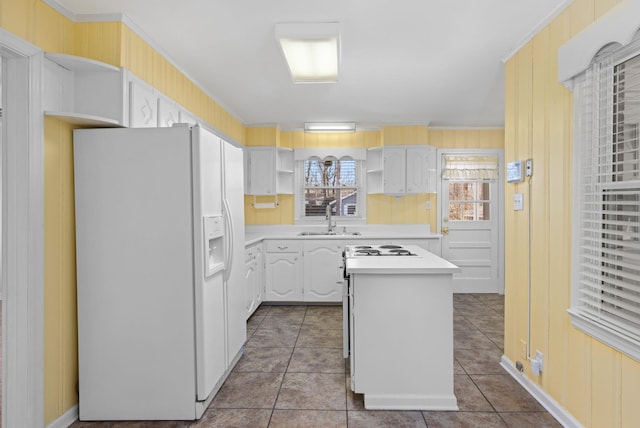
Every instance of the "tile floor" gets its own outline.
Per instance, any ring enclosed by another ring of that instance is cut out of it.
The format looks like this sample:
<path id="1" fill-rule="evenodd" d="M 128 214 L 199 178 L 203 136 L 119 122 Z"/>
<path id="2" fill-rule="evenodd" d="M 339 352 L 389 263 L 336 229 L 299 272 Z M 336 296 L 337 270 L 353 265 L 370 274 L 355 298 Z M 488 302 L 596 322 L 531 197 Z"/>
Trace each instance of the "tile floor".
<path id="1" fill-rule="evenodd" d="M 248 321 L 248 338 L 245 353 L 201 419 L 196 422 L 128 422 L 76 423 L 72 427 L 252 427 L 454 427 L 561 427 L 559 423 L 499 366 L 503 345 L 504 297 L 493 294 L 456 294 L 454 298 L 455 391 L 460 411 L 368 411 L 364 409 L 362 395 L 350 392 L 348 380 L 348 367 L 342 356 L 342 306 L 261 306 Z"/>

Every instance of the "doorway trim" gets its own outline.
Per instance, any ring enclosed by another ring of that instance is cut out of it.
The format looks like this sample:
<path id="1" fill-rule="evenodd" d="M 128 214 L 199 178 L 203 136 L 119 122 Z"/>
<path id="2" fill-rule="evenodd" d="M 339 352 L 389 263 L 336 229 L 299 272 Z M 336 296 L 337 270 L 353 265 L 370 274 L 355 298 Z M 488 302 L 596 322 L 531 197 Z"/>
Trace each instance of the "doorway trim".
<path id="1" fill-rule="evenodd" d="M 443 156 L 448 154 L 457 155 L 482 156 L 498 156 L 498 177 L 497 181 L 498 189 L 498 222 L 497 226 L 498 240 L 498 265 L 497 269 L 498 277 L 498 294 L 504 294 L 505 286 L 505 271 L 504 262 L 505 258 L 504 251 L 505 244 L 504 239 L 505 234 L 504 225 L 504 209 L 505 205 L 504 196 L 504 149 L 465 149 L 443 148 L 437 150 L 437 204 L 438 208 L 437 213 L 437 233 L 442 234 L 442 196 L 443 186 L 442 171 L 443 167 L 442 162 Z"/>
<path id="2" fill-rule="evenodd" d="M 44 151 L 42 96 L 42 77 L 43 51 L 0 27 L 0 52 L 3 70 L 2 79 L 12 83 L 3 87 L 2 168 L 2 269 L 3 310 L 2 425 L 8 427 L 21 426 L 28 427 L 43 426 L 44 420 Z"/>

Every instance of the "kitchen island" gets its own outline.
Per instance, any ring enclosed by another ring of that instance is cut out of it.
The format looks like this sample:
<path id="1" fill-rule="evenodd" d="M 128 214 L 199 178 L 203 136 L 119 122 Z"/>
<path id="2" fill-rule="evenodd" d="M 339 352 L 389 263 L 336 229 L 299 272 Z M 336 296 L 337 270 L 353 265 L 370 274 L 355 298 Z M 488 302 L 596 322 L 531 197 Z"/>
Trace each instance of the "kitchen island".
<path id="1" fill-rule="evenodd" d="M 356 246 L 346 247 L 345 266 L 348 279 L 345 295 L 345 331 L 349 340 L 344 342 L 350 357 L 351 387 L 354 392 L 364 394 L 365 409 L 435 410 L 458 410 L 453 388 L 453 312 L 452 275 L 460 269 L 451 263 L 417 246 L 405 245 L 411 255 L 384 257 L 391 254 L 359 255 Z"/>

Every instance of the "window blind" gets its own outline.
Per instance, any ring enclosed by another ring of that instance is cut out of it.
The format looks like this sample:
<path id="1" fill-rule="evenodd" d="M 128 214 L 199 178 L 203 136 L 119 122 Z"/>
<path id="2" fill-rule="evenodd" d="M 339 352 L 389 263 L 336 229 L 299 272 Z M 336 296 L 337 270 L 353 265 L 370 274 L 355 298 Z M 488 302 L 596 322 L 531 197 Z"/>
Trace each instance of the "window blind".
<path id="1" fill-rule="evenodd" d="M 591 321 L 618 335 L 622 335 L 640 348 L 640 157 L 638 127 L 640 123 L 640 55 L 614 63 L 612 53 L 604 53 L 595 59 L 591 66 L 581 78 L 577 79 L 574 94 L 579 103 L 576 107 L 576 122 L 577 142 L 580 146 L 580 211 L 580 232 L 577 281 L 572 310 Z"/>
<path id="2" fill-rule="evenodd" d="M 352 217 L 360 216 L 359 207 L 361 203 L 358 196 L 361 186 L 361 162 L 350 158 L 344 158 L 326 157 L 322 159 L 314 156 L 299 162 L 303 177 L 302 184 L 299 188 L 301 193 L 297 196 L 298 206 L 298 217 L 325 217 L 327 206 L 331 206 L 333 216 Z"/>

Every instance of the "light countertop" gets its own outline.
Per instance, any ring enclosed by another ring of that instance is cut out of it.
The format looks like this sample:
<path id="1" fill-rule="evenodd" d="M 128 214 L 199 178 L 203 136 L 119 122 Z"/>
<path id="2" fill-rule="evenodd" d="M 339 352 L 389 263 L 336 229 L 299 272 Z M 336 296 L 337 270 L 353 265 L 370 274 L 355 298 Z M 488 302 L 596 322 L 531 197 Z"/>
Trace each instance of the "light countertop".
<path id="1" fill-rule="evenodd" d="M 328 239 L 355 240 L 362 241 L 378 239 L 440 239 L 442 235 L 431 233 L 429 224 L 413 224 L 411 225 L 349 225 L 345 226 L 339 225 L 335 228 L 336 235 L 314 235 L 300 236 L 299 232 L 321 232 L 326 231 L 326 226 L 306 225 L 271 225 L 245 226 L 245 246 L 251 245 L 265 239 L 294 239 L 298 240 L 321 239 Z M 346 233 L 342 232 L 346 227 Z M 358 233 L 356 236 L 352 233 Z"/>
<path id="2" fill-rule="evenodd" d="M 346 267 L 347 273 L 356 275 L 359 274 L 447 274 L 456 273 L 460 271 L 459 267 L 444 259 L 420 247 L 413 245 L 404 245 L 403 247 L 418 255 L 416 256 L 367 256 L 351 257 L 347 258 Z"/>

